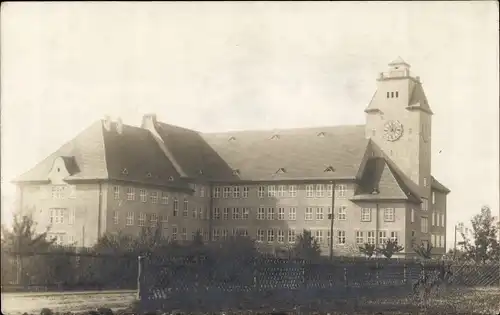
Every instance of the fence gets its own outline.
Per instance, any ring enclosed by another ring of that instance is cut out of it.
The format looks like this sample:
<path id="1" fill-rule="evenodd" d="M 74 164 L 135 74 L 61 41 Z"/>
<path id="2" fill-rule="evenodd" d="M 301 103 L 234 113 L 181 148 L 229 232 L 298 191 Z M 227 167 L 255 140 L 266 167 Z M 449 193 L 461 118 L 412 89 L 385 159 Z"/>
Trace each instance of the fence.
<path id="1" fill-rule="evenodd" d="M 305 305 L 317 300 L 340 299 L 354 299 L 368 296 L 372 298 L 407 296 L 412 293 L 413 287 L 423 270 L 432 271 L 438 267 L 438 263 L 421 264 L 414 261 L 380 261 L 320 263 L 314 263 L 298 260 L 251 258 L 232 260 L 217 259 L 202 256 L 181 258 L 141 257 L 139 261 L 140 271 L 138 283 L 138 294 L 143 308 L 153 310 L 160 309 L 165 310 L 180 309 L 188 311 L 202 310 L 207 311 L 215 311 L 223 309 L 254 309 L 269 306 L 288 310 L 296 305 Z M 500 272 L 499 265 L 487 265 L 461 264 L 452 266 L 451 282 L 458 286 L 475 286 L 500 285 Z"/>

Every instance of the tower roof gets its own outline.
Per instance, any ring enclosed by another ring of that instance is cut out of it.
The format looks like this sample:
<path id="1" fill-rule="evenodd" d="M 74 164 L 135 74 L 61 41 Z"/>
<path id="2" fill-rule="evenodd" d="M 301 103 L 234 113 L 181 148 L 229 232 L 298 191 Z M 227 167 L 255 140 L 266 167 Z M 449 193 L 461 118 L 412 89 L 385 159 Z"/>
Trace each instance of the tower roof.
<path id="1" fill-rule="evenodd" d="M 389 63 L 389 66 L 398 65 L 405 65 L 409 67 L 411 66 L 403 60 L 399 55 L 396 59 Z"/>

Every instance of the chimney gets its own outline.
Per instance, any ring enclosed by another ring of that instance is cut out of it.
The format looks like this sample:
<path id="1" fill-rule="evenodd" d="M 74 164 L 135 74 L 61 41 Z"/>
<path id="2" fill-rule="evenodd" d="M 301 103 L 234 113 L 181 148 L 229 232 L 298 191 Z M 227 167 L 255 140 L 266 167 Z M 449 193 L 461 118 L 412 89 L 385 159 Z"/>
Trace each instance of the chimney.
<path id="1" fill-rule="evenodd" d="M 106 115 L 103 120 L 103 124 L 104 128 L 108 131 L 110 131 L 111 127 L 111 119 L 109 115 Z"/>
<path id="2" fill-rule="evenodd" d="M 156 114 L 145 114 L 143 117 L 141 128 L 143 128 L 150 129 L 147 127 L 153 127 L 153 130 L 157 123 L 157 121 Z"/>
<path id="3" fill-rule="evenodd" d="M 122 134 L 123 130 L 123 123 L 121 118 L 117 118 L 116 125 L 116 130 L 118 134 Z"/>

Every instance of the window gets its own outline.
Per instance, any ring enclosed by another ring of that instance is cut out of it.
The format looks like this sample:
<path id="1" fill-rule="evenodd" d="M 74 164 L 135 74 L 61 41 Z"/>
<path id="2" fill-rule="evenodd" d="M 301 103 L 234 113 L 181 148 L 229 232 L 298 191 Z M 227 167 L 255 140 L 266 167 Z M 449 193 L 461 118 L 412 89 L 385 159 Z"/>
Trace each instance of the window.
<path id="1" fill-rule="evenodd" d="M 422 198 L 422 209 L 423 211 L 427 211 L 428 209 L 428 200 L 426 198 Z"/>
<path id="2" fill-rule="evenodd" d="M 414 209 L 411 209 L 411 223 L 414 223 L 415 221 L 415 213 Z"/>
<path id="3" fill-rule="evenodd" d="M 395 97 L 398 98 L 398 91 L 395 92 Z"/>
<path id="4" fill-rule="evenodd" d="M 427 179 L 425 176 L 423 179 L 423 183 L 424 187 L 427 187 Z"/>
<path id="5" fill-rule="evenodd" d="M 307 207 L 305 213 L 305 220 L 313 220 L 313 208 L 311 207 Z"/>
<path id="6" fill-rule="evenodd" d="M 307 198 L 311 198 L 314 197 L 314 185 L 306 185 L 306 196 Z"/>
<path id="7" fill-rule="evenodd" d="M 332 239 L 330 230 L 328 230 L 327 233 L 327 244 L 330 245 L 331 239 Z"/>
<path id="8" fill-rule="evenodd" d="M 362 245 L 364 242 L 364 236 L 362 231 L 356 231 L 356 244 L 358 245 Z"/>
<path id="9" fill-rule="evenodd" d="M 231 187 L 224 187 L 223 190 L 223 198 L 227 199 L 228 198 L 230 197 L 231 193 Z"/>
<path id="10" fill-rule="evenodd" d="M 284 220 L 285 218 L 285 208 L 281 207 L 279 208 L 278 209 L 278 220 Z"/>
<path id="11" fill-rule="evenodd" d="M 436 202 L 436 197 L 435 192 L 432 192 L 432 204 L 435 204 Z"/>
<path id="12" fill-rule="evenodd" d="M 329 184 L 327 185 L 328 197 L 330 197 L 330 199 L 333 195 L 333 184 Z"/>
<path id="13" fill-rule="evenodd" d="M 437 247 L 436 240 L 436 235 L 432 234 L 431 235 L 431 244 L 435 247 Z"/>
<path id="14" fill-rule="evenodd" d="M 73 208 L 69 210 L 68 223 L 69 225 L 73 225 L 75 222 L 75 209 Z"/>
<path id="15" fill-rule="evenodd" d="M 204 231 L 203 234 L 203 239 L 205 242 L 209 241 L 209 233 L 208 231 Z"/>
<path id="16" fill-rule="evenodd" d="M 317 208 L 316 209 L 316 220 L 323 220 L 324 218 L 324 216 L 323 207 L 319 207 Z"/>
<path id="17" fill-rule="evenodd" d="M 64 216 L 66 209 L 60 208 L 51 208 L 50 211 L 50 220 L 49 218 L 50 223 L 57 224 L 63 224 L 64 222 Z"/>
<path id="18" fill-rule="evenodd" d="M 166 205 L 167 203 L 168 205 L 168 194 L 164 192 L 162 192 L 162 198 L 161 196 L 162 200 L 161 203 Z"/>
<path id="19" fill-rule="evenodd" d="M 296 220 L 296 209 L 295 207 L 291 207 L 289 210 L 289 220 Z"/>
<path id="20" fill-rule="evenodd" d="M 441 227 L 445 227 L 445 215 L 443 214 L 441 214 Z"/>
<path id="21" fill-rule="evenodd" d="M 424 233 L 428 233 L 428 218 L 426 217 L 421 217 L 421 232 Z"/>
<path id="22" fill-rule="evenodd" d="M 222 240 L 227 240 L 228 236 L 228 230 L 226 229 L 222 229 L 221 232 L 222 236 Z"/>
<path id="23" fill-rule="evenodd" d="M 151 227 L 156 227 L 158 222 L 158 215 L 154 213 L 152 213 L 150 219 L 150 223 Z"/>
<path id="24" fill-rule="evenodd" d="M 259 207 L 257 215 L 257 220 L 264 220 L 265 218 L 265 208 L 261 207 Z"/>
<path id="25" fill-rule="evenodd" d="M 113 187 L 114 191 L 114 198 L 115 200 L 119 200 L 120 198 L 120 188 L 119 186 L 115 186 Z"/>
<path id="26" fill-rule="evenodd" d="M 58 245 L 63 245 L 64 243 L 64 234 L 62 233 L 49 233 L 48 236 L 48 238 L 54 240 L 54 243 Z"/>
<path id="27" fill-rule="evenodd" d="M 172 229 L 172 233 L 171 237 L 173 241 L 176 241 L 177 239 L 178 228 L 175 226 L 173 226 Z"/>
<path id="28" fill-rule="evenodd" d="M 223 207 L 223 220 L 228 220 L 229 218 L 229 208 L 225 207 L 224 209 Z"/>
<path id="29" fill-rule="evenodd" d="M 154 191 L 155 192 L 151 192 L 150 199 L 151 199 L 151 203 L 156 204 L 158 203 L 158 192 Z"/>
<path id="30" fill-rule="evenodd" d="M 220 208 L 214 208 L 213 215 L 213 219 L 220 219 Z"/>
<path id="31" fill-rule="evenodd" d="M 181 230 L 181 239 L 184 241 L 188 240 L 187 239 L 187 228 L 183 227 Z"/>
<path id="32" fill-rule="evenodd" d="M 183 216 L 186 217 L 188 216 L 188 201 L 185 197 L 183 203 Z"/>
<path id="33" fill-rule="evenodd" d="M 200 197 L 203 197 L 201 198 L 205 197 L 205 188 L 204 186 L 200 186 Z"/>
<path id="34" fill-rule="evenodd" d="M 249 214 L 250 210 L 249 208 L 243 208 L 243 210 L 242 219 L 246 219 L 245 220 L 249 218 Z"/>
<path id="35" fill-rule="evenodd" d="M 269 187 L 268 185 L 268 197 L 275 197 L 276 195 L 275 187 L 274 185 L 270 185 Z"/>
<path id="36" fill-rule="evenodd" d="M 249 192 L 249 187 L 245 186 L 244 188 L 243 186 L 243 192 L 242 197 L 244 198 L 248 198 Z"/>
<path id="37" fill-rule="evenodd" d="M 321 230 L 316 230 L 315 235 L 315 237 L 318 243 L 321 244 L 322 244 L 324 240 L 323 239 L 323 231 Z"/>
<path id="38" fill-rule="evenodd" d="M 240 212 L 239 208 L 233 208 L 232 211 L 232 219 L 235 220 L 239 220 L 240 218 Z"/>
<path id="39" fill-rule="evenodd" d="M 257 235 L 257 241 L 260 242 L 264 242 L 265 240 L 265 230 L 259 229 L 258 228 Z"/>
<path id="40" fill-rule="evenodd" d="M 274 231 L 273 229 L 269 229 L 268 231 L 267 229 L 267 241 L 270 242 L 274 242 Z"/>
<path id="41" fill-rule="evenodd" d="M 391 98 L 394 98 L 394 92 L 391 92 Z"/>
<path id="42" fill-rule="evenodd" d="M 260 198 L 264 198 L 265 194 L 265 186 L 259 186 L 258 191 L 258 197 Z"/>
<path id="43" fill-rule="evenodd" d="M 221 192 L 220 187 L 214 187 L 214 191 L 213 192 L 214 198 L 220 198 L 220 196 Z"/>
<path id="44" fill-rule="evenodd" d="M 346 185 L 340 184 L 342 185 L 337 185 L 336 195 L 339 197 L 345 197 L 346 193 Z"/>
<path id="45" fill-rule="evenodd" d="M 195 220 L 197 218 L 198 212 L 197 208 L 195 207 L 193 207 L 192 212 L 192 216 Z"/>
<path id="46" fill-rule="evenodd" d="M 134 213 L 132 212 L 128 212 L 127 214 L 126 221 L 126 225 L 128 226 L 132 226 L 134 223 Z"/>
<path id="47" fill-rule="evenodd" d="M 283 243 L 284 241 L 284 231 L 282 230 L 278 230 L 277 233 L 277 240 L 279 243 Z"/>
<path id="48" fill-rule="evenodd" d="M 145 189 L 140 189 L 140 196 L 141 202 L 146 202 L 147 200 L 147 194 Z"/>
<path id="49" fill-rule="evenodd" d="M 296 237 L 295 230 L 291 229 L 289 230 L 288 231 L 288 243 L 295 243 L 296 239 Z"/>
<path id="50" fill-rule="evenodd" d="M 127 200 L 133 201 L 134 199 L 135 201 L 135 188 L 131 187 L 128 187 L 127 190 Z"/>
<path id="51" fill-rule="evenodd" d="M 361 221 L 364 222 L 370 222 L 371 220 L 371 208 L 362 208 L 361 211 Z"/>
<path id="52" fill-rule="evenodd" d="M 433 211 L 432 216 L 431 226 L 434 226 L 435 225 L 435 221 L 436 213 L 434 212 Z"/>
<path id="53" fill-rule="evenodd" d="M 275 213 L 274 212 L 274 208 L 268 208 L 267 211 L 267 220 L 274 220 Z"/>
<path id="54" fill-rule="evenodd" d="M 395 209 L 393 208 L 385 208 L 384 211 L 384 221 L 387 222 L 393 222 L 395 219 Z"/>
<path id="55" fill-rule="evenodd" d="M 282 185 L 281 185 L 279 186 L 278 187 L 278 197 L 285 197 L 285 192 L 286 186 Z"/>
<path id="56" fill-rule="evenodd" d="M 375 232 L 373 231 L 368 231 L 367 234 L 367 243 L 373 245 L 375 244 Z"/>
<path id="57" fill-rule="evenodd" d="M 64 186 L 53 186 L 52 189 L 52 199 L 63 199 L 64 197 Z"/>
<path id="58" fill-rule="evenodd" d="M 289 188 L 289 197 L 296 197 L 297 192 L 296 190 L 296 186 L 294 185 L 290 185 Z"/>
<path id="59" fill-rule="evenodd" d="M 324 197 L 324 185 L 322 184 L 317 184 L 316 187 L 316 197 Z"/>
<path id="60" fill-rule="evenodd" d="M 138 222 L 138 226 L 145 226 L 146 216 L 146 214 L 144 213 L 140 213 L 139 216 Z"/>
<path id="61" fill-rule="evenodd" d="M 161 225 L 163 229 L 167 229 L 168 227 L 168 217 L 167 215 L 163 215 L 162 217 L 161 215 Z"/>
<path id="62" fill-rule="evenodd" d="M 212 237 L 213 241 L 218 241 L 219 239 L 219 229 L 213 229 L 213 233 Z"/>
<path id="63" fill-rule="evenodd" d="M 176 198 L 175 196 L 173 203 L 173 216 L 178 216 L 179 207 L 178 202 L 177 196 Z"/>
<path id="64" fill-rule="evenodd" d="M 338 220 L 346 220 L 346 206 L 341 206 L 339 207 L 338 216 Z"/>
<path id="65" fill-rule="evenodd" d="M 201 207 L 199 207 L 198 212 L 199 212 L 198 217 L 198 219 L 202 220 L 204 219 L 203 212 L 203 208 Z"/>
<path id="66" fill-rule="evenodd" d="M 240 188 L 239 186 L 235 186 L 234 188 L 233 186 L 233 198 L 240 198 Z"/>
<path id="67" fill-rule="evenodd" d="M 387 236 L 386 231 L 379 231 L 379 244 L 385 244 L 387 241 Z"/>
<path id="68" fill-rule="evenodd" d="M 390 98 L 390 92 L 387 92 L 387 98 Z"/>
<path id="69" fill-rule="evenodd" d="M 411 232 L 411 236 L 414 237 L 415 237 L 416 233 L 413 229 Z"/>
<path id="70" fill-rule="evenodd" d="M 341 245 L 342 245 L 346 244 L 346 232 L 344 231 L 338 231 L 337 235 L 338 237 L 338 241 L 337 243 Z"/>
<path id="71" fill-rule="evenodd" d="M 114 211 L 113 214 L 113 222 L 115 225 L 119 224 L 119 213 L 118 211 Z"/>

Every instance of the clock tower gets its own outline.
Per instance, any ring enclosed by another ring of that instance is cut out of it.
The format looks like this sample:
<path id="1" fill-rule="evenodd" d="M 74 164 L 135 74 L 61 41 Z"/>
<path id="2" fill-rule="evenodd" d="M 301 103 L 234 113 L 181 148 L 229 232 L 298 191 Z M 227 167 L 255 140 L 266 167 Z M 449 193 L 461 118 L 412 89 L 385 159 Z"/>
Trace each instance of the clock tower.
<path id="1" fill-rule="evenodd" d="M 433 114 L 430 108 L 419 77 L 410 74 L 410 65 L 399 57 L 389 64 L 388 72 L 380 73 L 377 82 L 377 89 L 371 101 L 366 109 L 366 137 L 372 139 L 399 168 L 403 172 L 419 187 L 422 197 L 429 199 L 431 182 L 431 118 Z"/>

